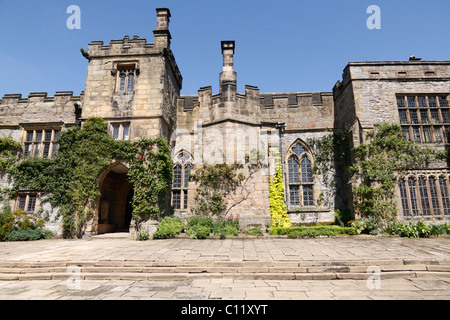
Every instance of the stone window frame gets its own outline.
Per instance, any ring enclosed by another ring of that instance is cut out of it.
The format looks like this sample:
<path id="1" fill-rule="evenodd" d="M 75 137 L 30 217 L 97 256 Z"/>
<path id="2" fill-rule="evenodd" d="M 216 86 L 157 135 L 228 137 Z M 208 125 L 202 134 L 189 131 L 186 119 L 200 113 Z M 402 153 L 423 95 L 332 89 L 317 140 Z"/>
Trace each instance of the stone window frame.
<path id="1" fill-rule="evenodd" d="M 136 85 L 138 74 L 139 76 L 140 70 L 138 64 L 139 63 L 135 61 L 131 62 L 120 61 L 114 63 L 114 68 L 112 73 L 115 77 L 115 88 L 114 93 L 122 95 L 133 95 L 135 92 Z M 130 80 L 132 77 L 132 85 L 130 89 Z M 122 85 L 122 75 L 124 80 Z"/>
<path id="2" fill-rule="evenodd" d="M 287 204 L 289 209 L 308 208 L 312 207 L 316 205 L 316 198 L 314 194 L 314 190 L 315 178 L 312 170 L 313 166 L 313 157 L 311 152 L 305 143 L 299 139 L 296 139 L 291 145 L 288 150 L 285 162 L 285 166 L 287 169 L 287 193 L 286 191 Z M 306 158 L 309 162 L 309 175 L 304 172 L 305 167 L 303 164 Z M 289 165 L 295 162 L 297 170 Z M 292 172 L 292 170 L 296 171 L 298 172 Z"/>
<path id="3" fill-rule="evenodd" d="M 40 196 L 38 192 L 34 191 L 20 191 L 17 196 L 16 198 L 15 205 L 15 210 L 19 210 L 19 209 L 23 211 L 27 214 L 32 215 L 36 214 L 39 210 L 40 206 Z"/>
<path id="4" fill-rule="evenodd" d="M 189 182 L 190 174 L 194 168 L 194 163 L 192 155 L 188 152 L 182 149 L 174 158 L 173 166 L 174 170 L 174 178 L 172 184 L 172 199 L 171 203 L 174 210 L 180 211 L 184 211 L 188 210 L 188 206 Z M 178 169 L 176 168 L 180 168 L 177 174 Z"/>
<path id="5" fill-rule="evenodd" d="M 118 141 L 119 140 L 126 141 L 130 141 L 131 124 L 130 121 L 122 121 L 118 122 L 111 122 L 109 123 L 111 135 L 112 136 L 114 140 Z M 117 129 L 117 137 L 116 134 L 116 127 Z"/>
<path id="6" fill-rule="evenodd" d="M 61 134 L 62 130 L 62 125 L 35 125 L 31 126 L 23 126 L 23 139 L 22 147 L 23 157 L 26 158 L 36 157 L 43 158 L 54 158 L 59 147 L 58 140 Z"/>
<path id="7" fill-rule="evenodd" d="M 402 175 L 397 180 L 397 192 L 396 196 L 399 210 L 399 216 L 408 219 L 417 217 L 434 219 L 435 218 L 443 219 L 450 216 L 450 198 L 449 194 L 450 186 L 450 173 L 446 171 L 432 171 L 430 172 L 413 172 Z"/>
<path id="8" fill-rule="evenodd" d="M 397 107 L 403 135 L 407 141 L 413 141 L 422 144 L 450 144 L 450 116 L 449 93 L 424 93 L 422 94 L 396 94 Z"/>

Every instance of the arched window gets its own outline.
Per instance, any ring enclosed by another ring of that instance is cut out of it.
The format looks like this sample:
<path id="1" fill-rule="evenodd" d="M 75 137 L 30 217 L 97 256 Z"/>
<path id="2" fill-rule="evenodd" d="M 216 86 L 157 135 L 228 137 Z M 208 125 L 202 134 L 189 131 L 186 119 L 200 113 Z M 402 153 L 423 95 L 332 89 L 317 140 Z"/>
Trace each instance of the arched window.
<path id="1" fill-rule="evenodd" d="M 175 158 L 174 169 L 174 178 L 172 188 L 172 205 L 175 210 L 188 209 L 188 194 L 189 180 L 191 172 L 193 168 L 191 155 L 185 151 L 181 151 Z"/>
<path id="2" fill-rule="evenodd" d="M 290 149 L 288 155 L 288 168 L 289 200 L 289 206 L 314 206 L 313 182 L 312 167 L 311 157 L 307 150 L 300 142 L 296 142 Z"/>

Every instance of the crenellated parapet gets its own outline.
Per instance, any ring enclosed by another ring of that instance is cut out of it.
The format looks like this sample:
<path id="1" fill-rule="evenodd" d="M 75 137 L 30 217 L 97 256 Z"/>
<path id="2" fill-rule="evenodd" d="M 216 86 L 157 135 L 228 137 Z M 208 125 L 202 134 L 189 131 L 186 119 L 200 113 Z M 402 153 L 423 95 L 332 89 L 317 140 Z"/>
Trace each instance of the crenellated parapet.
<path id="1" fill-rule="evenodd" d="M 0 126 L 17 126 L 23 123 L 40 123 L 61 122 L 69 124 L 75 124 L 76 120 L 76 110 L 82 107 L 83 93 L 78 96 L 74 96 L 72 91 L 57 91 L 54 96 L 48 96 L 47 92 L 34 92 L 29 94 L 27 98 L 23 98 L 21 94 L 5 94 L 0 101 Z"/>

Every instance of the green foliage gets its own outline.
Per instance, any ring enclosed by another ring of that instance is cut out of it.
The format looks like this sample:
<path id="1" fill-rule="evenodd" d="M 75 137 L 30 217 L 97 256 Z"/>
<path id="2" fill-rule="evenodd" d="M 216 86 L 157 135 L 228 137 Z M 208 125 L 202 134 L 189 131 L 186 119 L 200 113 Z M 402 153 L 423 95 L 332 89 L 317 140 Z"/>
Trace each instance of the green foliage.
<path id="1" fill-rule="evenodd" d="M 377 218 L 373 216 L 369 216 L 361 219 L 355 220 L 350 221 L 351 226 L 355 228 L 357 234 L 368 234 L 375 235 L 380 233 L 381 231 L 379 224 L 379 222 Z"/>
<path id="2" fill-rule="evenodd" d="M 210 235 L 212 229 L 207 226 L 201 225 L 196 225 L 189 229 L 188 230 L 188 234 L 192 237 L 190 238 L 199 239 L 206 239 L 206 237 Z"/>
<path id="3" fill-rule="evenodd" d="M 224 163 L 222 164 L 214 164 L 216 165 L 205 164 L 201 167 L 196 169 L 191 175 L 193 180 L 198 183 L 198 186 L 195 198 L 196 203 L 194 209 L 195 214 L 200 215 L 223 215 L 227 209 L 227 205 L 225 200 L 228 195 L 236 191 L 237 187 L 241 185 L 245 178 L 242 173 L 238 173 L 239 166 L 234 164 L 230 165 Z"/>
<path id="4" fill-rule="evenodd" d="M 333 225 L 319 225 L 306 227 L 301 226 L 284 228 L 280 227 L 271 227 L 268 232 L 272 235 L 287 235 L 291 238 L 306 237 L 329 236 L 346 235 L 354 235 L 356 230 L 352 227 L 344 227 Z"/>
<path id="5" fill-rule="evenodd" d="M 246 231 L 248 233 L 246 234 L 253 235 L 262 235 L 262 232 L 260 228 L 256 227 L 252 228 L 251 228 Z"/>
<path id="6" fill-rule="evenodd" d="M 450 234 L 450 224 L 445 223 L 440 225 L 428 225 L 421 221 L 411 221 L 408 223 L 403 223 L 397 222 L 390 226 L 387 231 L 392 234 L 396 234 L 402 237 L 415 238 L 425 238 L 431 235 Z"/>
<path id="7" fill-rule="evenodd" d="M 334 215 L 335 219 L 335 223 L 343 227 L 348 225 L 350 220 L 351 220 L 351 212 L 347 209 L 336 209 Z"/>
<path id="8" fill-rule="evenodd" d="M 148 230 L 142 231 L 143 230 L 139 231 L 138 236 L 137 234 L 136 240 L 140 241 L 144 241 L 149 240 L 149 232 Z"/>
<path id="9" fill-rule="evenodd" d="M 174 238 L 179 235 L 182 231 L 184 227 L 184 224 L 180 218 L 176 217 L 164 217 L 159 224 L 156 231 L 153 235 L 153 239 L 165 239 Z"/>
<path id="10" fill-rule="evenodd" d="M 350 156 L 351 150 L 350 145 L 349 132 L 348 128 L 343 128 L 331 134 L 326 135 L 321 138 L 308 139 L 308 143 L 310 146 L 315 158 L 313 168 L 313 172 L 318 175 L 321 175 L 324 188 L 321 193 L 318 200 L 318 204 L 329 207 L 333 205 L 335 197 L 340 197 L 346 200 L 345 188 L 338 188 L 339 182 L 344 183 L 348 180 L 348 168 L 350 164 Z"/>
<path id="11" fill-rule="evenodd" d="M 54 207 L 59 207 L 59 212 L 63 219 L 63 237 L 68 238 L 82 237 L 86 222 L 91 218 L 94 211 L 95 200 L 100 196 L 99 187 L 99 175 L 115 161 L 123 161 L 131 163 L 128 173 L 129 180 L 134 186 L 135 194 L 132 201 L 133 211 L 133 216 L 138 223 L 149 218 L 156 218 L 160 213 L 160 208 L 165 200 L 172 177 L 172 162 L 170 158 L 170 152 L 167 142 L 162 138 L 153 139 L 143 138 L 135 142 L 123 141 L 116 141 L 107 133 L 107 123 L 100 118 L 89 118 L 84 124 L 82 128 L 76 127 L 63 131 L 58 141 L 60 147 L 54 159 L 33 158 L 25 159 L 16 164 L 10 171 L 13 176 L 14 183 L 10 195 L 14 196 L 17 191 L 24 188 L 39 190 L 49 193 L 48 197 L 42 201 L 47 201 Z"/>
<path id="12" fill-rule="evenodd" d="M 167 196 L 173 173 L 172 162 L 170 156 L 170 150 L 166 140 L 162 138 L 150 139 L 152 138 L 142 138 L 133 144 L 134 149 L 131 157 L 128 178 L 129 182 L 133 184 L 134 190 L 134 196 L 132 201 L 133 211 L 132 213 L 134 218 L 138 223 L 149 219 L 150 218 L 156 219 L 161 215 L 160 208 L 164 206 L 164 202 Z"/>
<path id="13" fill-rule="evenodd" d="M 355 157 L 355 161 L 351 166 L 349 170 L 351 174 L 355 174 L 360 182 L 353 190 L 355 198 L 354 204 L 355 210 L 365 217 L 373 216 L 378 222 L 382 229 L 397 219 L 397 208 L 394 199 L 394 192 L 397 179 L 399 174 L 409 169 L 426 167 L 433 159 L 445 157 L 444 153 L 435 151 L 434 149 L 420 146 L 412 142 L 406 141 L 403 136 L 399 125 L 383 123 L 375 125 L 375 128 L 367 134 L 367 142 L 354 148 Z"/>
<path id="14" fill-rule="evenodd" d="M 235 215 L 231 214 L 229 216 L 216 218 L 213 225 L 213 231 L 214 235 L 220 236 L 222 240 L 228 236 L 237 236 L 239 233 L 240 226 L 239 219 L 239 215 Z"/>
<path id="15" fill-rule="evenodd" d="M 270 212 L 272 219 L 272 227 L 289 227 L 291 224 L 290 218 L 288 217 L 287 212 L 286 205 L 284 201 L 284 184 L 283 180 L 282 167 L 280 162 L 277 162 L 276 168 L 276 172 L 273 178 L 269 183 L 270 199 Z"/>
<path id="16" fill-rule="evenodd" d="M 51 232 L 43 229 L 44 225 L 44 221 L 28 215 L 23 210 L 18 210 L 12 213 L 8 207 L 3 209 L 0 215 L 0 241 L 20 241 L 37 240 L 43 238 L 49 238 L 53 236 Z"/>
<path id="17" fill-rule="evenodd" d="M 11 138 L 0 138 L 0 175 L 8 172 L 14 163 L 17 157 L 17 155 L 21 149 L 21 145 L 17 142 Z"/>

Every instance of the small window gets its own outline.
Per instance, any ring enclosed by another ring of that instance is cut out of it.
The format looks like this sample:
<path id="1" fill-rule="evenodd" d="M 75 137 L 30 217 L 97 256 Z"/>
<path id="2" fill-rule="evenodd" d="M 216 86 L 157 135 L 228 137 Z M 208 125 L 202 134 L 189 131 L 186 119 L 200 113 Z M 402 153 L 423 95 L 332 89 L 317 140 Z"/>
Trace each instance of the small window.
<path id="1" fill-rule="evenodd" d="M 112 124 L 112 135 L 114 140 L 129 140 L 130 136 L 130 124 Z"/>
<path id="2" fill-rule="evenodd" d="M 23 194 L 18 196 L 17 201 L 17 209 L 19 209 L 27 213 L 28 214 L 33 214 L 36 212 L 37 206 L 37 198 L 36 194 Z"/>

